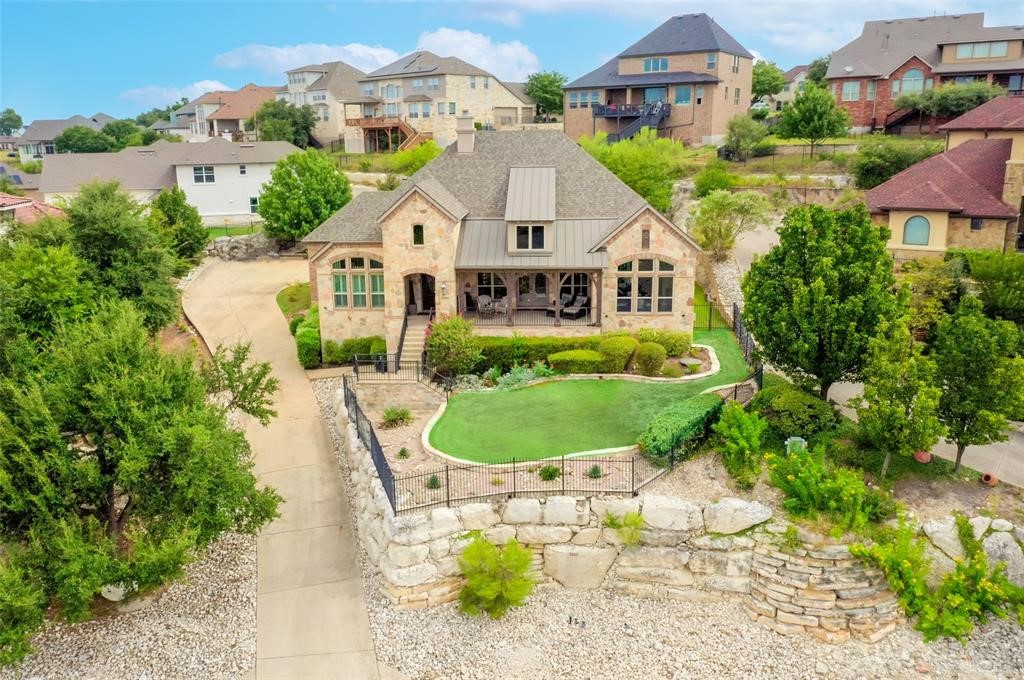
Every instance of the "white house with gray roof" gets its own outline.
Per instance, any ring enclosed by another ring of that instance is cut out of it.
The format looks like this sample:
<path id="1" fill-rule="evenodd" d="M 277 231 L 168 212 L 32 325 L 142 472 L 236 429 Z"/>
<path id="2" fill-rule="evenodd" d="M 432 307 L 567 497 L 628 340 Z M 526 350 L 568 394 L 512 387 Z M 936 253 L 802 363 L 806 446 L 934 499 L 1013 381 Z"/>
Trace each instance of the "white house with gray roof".
<path id="1" fill-rule="evenodd" d="M 27 162 L 35 160 L 41 160 L 56 153 L 54 141 L 60 134 L 69 128 L 77 126 L 87 127 L 93 130 L 100 131 L 105 125 L 117 119 L 100 112 L 88 117 L 79 115 L 75 115 L 65 119 L 41 119 L 33 121 L 17 139 L 17 148 L 21 162 Z"/>
<path id="2" fill-rule="evenodd" d="M 361 193 L 304 239 L 308 251 L 313 300 L 319 306 L 322 337 L 331 341 L 382 334 L 390 352 L 421 345 L 425 320 L 428 316 L 462 314 L 475 321 L 478 331 L 485 334 L 588 335 L 611 329 L 649 327 L 690 330 L 693 323 L 693 292 L 697 245 L 683 232 L 560 131 L 475 131 L 470 116 L 458 118 L 457 140 L 441 155 L 392 191 Z"/>
<path id="3" fill-rule="evenodd" d="M 148 203 L 163 189 L 177 186 L 185 192 L 187 201 L 197 209 L 206 225 L 249 224 L 259 219 L 256 213 L 262 189 L 277 161 L 300 149 L 287 142 L 236 143 L 220 138 L 213 138 L 203 144 L 172 143 L 162 140 L 145 147 L 130 147 L 115 153 L 61 154 L 50 157 L 44 164 L 40 182 L 40 192 L 45 203 L 58 205 L 77 196 L 82 185 L 96 181 L 116 181 L 139 202 Z"/>

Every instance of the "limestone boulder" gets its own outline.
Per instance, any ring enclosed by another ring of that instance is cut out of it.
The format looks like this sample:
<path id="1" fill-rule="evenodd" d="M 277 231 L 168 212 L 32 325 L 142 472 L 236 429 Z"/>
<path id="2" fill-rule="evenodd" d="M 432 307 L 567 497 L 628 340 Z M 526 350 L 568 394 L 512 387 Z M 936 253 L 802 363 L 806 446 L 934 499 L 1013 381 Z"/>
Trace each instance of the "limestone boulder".
<path id="1" fill-rule="evenodd" d="M 701 507 L 695 503 L 671 496 L 650 495 L 644 498 L 642 515 L 647 525 L 656 529 L 662 529 L 678 531 L 703 531 L 704 524 Z"/>
<path id="2" fill-rule="evenodd" d="M 634 567 L 649 568 L 676 569 L 686 566 L 691 556 L 689 551 L 675 548 L 653 547 L 637 547 L 624 550 L 620 555 L 617 563 L 618 567 L 636 568 Z"/>
<path id="3" fill-rule="evenodd" d="M 998 518 L 991 521 L 991 527 L 993 531 L 1008 532 L 1013 530 L 1013 524 L 1009 521 L 1002 518 Z"/>
<path id="4" fill-rule="evenodd" d="M 590 527 L 582 529 L 574 535 L 571 542 L 577 545 L 593 545 L 597 543 L 601 535 L 601 528 Z"/>
<path id="5" fill-rule="evenodd" d="M 1011 533 L 1001 531 L 997 531 L 985 538 L 982 544 L 985 552 L 993 566 L 998 562 L 1006 562 L 1006 574 L 1009 581 L 1020 587 L 1024 587 L 1024 552 Z"/>
<path id="6" fill-rule="evenodd" d="M 517 537 L 520 543 L 530 545 L 534 545 L 554 543 L 565 543 L 571 540 L 573 535 L 570 527 L 562 526 L 522 525 L 517 528 Z"/>
<path id="7" fill-rule="evenodd" d="M 931 562 L 932 568 L 927 577 L 927 582 L 930 587 L 935 588 L 940 584 L 943 577 L 955 569 L 956 563 L 947 555 L 930 542 L 925 542 L 925 547 L 924 554 Z"/>
<path id="8" fill-rule="evenodd" d="M 544 550 L 544 573 L 568 588 L 589 589 L 599 588 L 604 581 L 610 567 L 616 558 L 617 552 L 614 548 L 604 548 L 570 545 L 547 545 Z"/>
<path id="9" fill-rule="evenodd" d="M 628 513 L 638 513 L 640 510 L 640 498 L 627 498 L 607 496 L 602 497 L 596 497 L 591 499 L 591 509 L 596 516 L 599 523 L 603 523 L 607 513 L 619 518 L 624 516 Z"/>
<path id="10" fill-rule="evenodd" d="M 565 496 L 550 496 L 546 500 L 543 512 L 543 524 L 587 526 L 590 522 L 590 512 L 588 500 Z"/>
<path id="11" fill-rule="evenodd" d="M 511 526 L 503 525 L 491 528 L 484 531 L 484 536 L 487 541 L 497 545 L 503 545 L 516 537 L 516 529 Z"/>
<path id="12" fill-rule="evenodd" d="M 952 516 L 937 520 L 930 520 L 923 523 L 922 528 L 931 543 L 940 550 L 948 557 L 954 560 L 962 560 L 965 556 L 963 547 L 960 541 L 955 521 Z"/>
<path id="13" fill-rule="evenodd" d="M 422 563 L 408 567 L 399 567 L 393 564 L 390 559 L 382 560 L 381 571 L 384 578 L 392 586 L 407 587 L 418 586 L 434 580 L 438 577 L 438 569 L 432 563 Z"/>
<path id="14" fill-rule="evenodd" d="M 407 546 L 396 543 L 391 543 L 388 547 L 387 553 L 390 560 L 395 566 L 404 568 L 425 562 L 427 559 L 431 549 L 425 544 L 420 544 L 411 546 Z M 447 545 L 445 545 L 445 552 L 447 552 Z"/>
<path id="15" fill-rule="evenodd" d="M 767 521 L 773 516 L 770 508 L 756 501 L 747 501 L 737 498 L 724 498 L 704 508 L 704 522 L 708 533 L 731 534 L 740 532 Z"/>
<path id="16" fill-rule="evenodd" d="M 459 513 L 461 518 L 462 524 L 466 530 L 482 530 L 490 528 L 500 521 L 500 517 L 493 507 L 490 503 L 474 503 L 462 506 Z"/>
<path id="17" fill-rule="evenodd" d="M 539 499 L 529 498 L 514 498 L 507 501 L 502 517 L 503 522 L 509 524 L 536 524 L 540 522 L 541 516 L 541 508 Z"/>
<path id="18" fill-rule="evenodd" d="M 431 527 L 430 534 L 432 538 L 436 538 L 449 536 L 463 532 L 463 527 L 456 510 L 446 507 L 433 508 L 430 512 L 430 517 Z"/>
<path id="19" fill-rule="evenodd" d="M 431 529 L 429 520 L 425 515 L 417 513 L 411 513 L 406 515 L 399 515 L 386 518 L 386 535 L 391 541 L 405 545 L 412 545 L 427 542 L 431 537 Z"/>
<path id="20" fill-rule="evenodd" d="M 972 530 L 975 539 L 980 539 L 982 537 L 992 524 L 991 518 L 979 516 L 969 520 Z"/>

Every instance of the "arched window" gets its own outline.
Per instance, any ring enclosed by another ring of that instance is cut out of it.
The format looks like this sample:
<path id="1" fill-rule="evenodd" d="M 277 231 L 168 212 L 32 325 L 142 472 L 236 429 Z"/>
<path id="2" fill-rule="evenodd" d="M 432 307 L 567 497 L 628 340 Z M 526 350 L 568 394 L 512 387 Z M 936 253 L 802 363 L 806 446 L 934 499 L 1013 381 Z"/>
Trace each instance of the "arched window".
<path id="1" fill-rule="evenodd" d="M 385 303 L 384 286 L 383 263 L 376 259 L 360 257 L 342 258 L 332 264 L 332 273 L 335 308 L 383 308 Z M 367 280 L 369 278 L 369 297 L 368 295 Z"/>
<path id="2" fill-rule="evenodd" d="M 674 266 L 668 262 L 651 259 L 640 259 L 633 261 L 628 261 L 618 265 L 617 290 L 617 311 L 627 313 L 633 312 L 644 313 L 659 312 L 666 313 L 672 311 L 672 305 L 674 278 Z"/>
<path id="3" fill-rule="evenodd" d="M 930 232 L 930 224 L 927 218 L 918 215 L 908 218 L 904 225 L 903 244 L 908 245 L 920 245 L 925 246 L 929 244 Z"/>
<path id="4" fill-rule="evenodd" d="M 901 79 L 892 81 L 892 93 L 893 97 L 897 97 L 903 94 L 915 94 L 932 88 L 933 84 L 933 78 L 925 78 L 922 70 L 915 68 L 907 70 Z"/>

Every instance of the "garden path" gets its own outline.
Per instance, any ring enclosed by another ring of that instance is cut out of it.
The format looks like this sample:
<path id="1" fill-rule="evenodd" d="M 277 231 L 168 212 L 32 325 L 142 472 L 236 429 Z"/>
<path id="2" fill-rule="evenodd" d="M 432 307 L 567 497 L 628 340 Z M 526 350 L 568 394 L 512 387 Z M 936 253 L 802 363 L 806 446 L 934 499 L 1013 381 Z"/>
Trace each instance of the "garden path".
<path id="1" fill-rule="evenodd" d="M 186 314 L 209 345 L 251 341 L 254 359 L 271 362 L 282 387 L 274 400 L 278 415 L 266 429 L 247 417 L 244 429 L 254 452 L 255 472 L 262 483 L 275 487 L 284 499 L 279 518 L 263 529 L 258 538 L 257 645 L 256 667 L 248 676 L 255 678 L 367 678 L 392 677 L 387 669 L 378 668 L 369 622 L 352 519 L 341 472 L 307 377 L 297 363 L 293 339 L 275 302 L 275 294 L 286 285 L 309 277 L 305 260 L 280 259 L 245 262 L 216 261 L 202 271 L 184 292 L 183 303 Z"/>

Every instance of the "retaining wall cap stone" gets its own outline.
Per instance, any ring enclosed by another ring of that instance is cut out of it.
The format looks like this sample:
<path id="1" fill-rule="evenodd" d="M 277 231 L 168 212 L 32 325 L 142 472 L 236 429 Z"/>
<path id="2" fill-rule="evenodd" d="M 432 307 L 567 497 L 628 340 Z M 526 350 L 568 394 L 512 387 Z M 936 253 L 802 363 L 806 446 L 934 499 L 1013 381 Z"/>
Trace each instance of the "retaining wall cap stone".
<path id="1" fill-rule="evenodd" d="M 502 517 L 504 522 L 510 524 L 533 524 L 539 522 L 541 517 L 541 509 L 539 500 L 532 498 L 512 498 L 506 504 Z"/>
<path id="2" fill-rule="evenodd" d="M 770 508 L 756 501 L 747 501 L 737 498 L 724 498 L 704 508 L 704 522 L 709 533 L 732 534 L 740 532 L 767 521 L 773 516 Z"/>
<path id="3" fill-rule="evenodd" d="M 642 514 L 646 523 L 653 528 L 685 531 L 704 530 L 704 524 L 701 507 L 695 503 L 671 496 L 648 495 L 644 497 Z"/>

